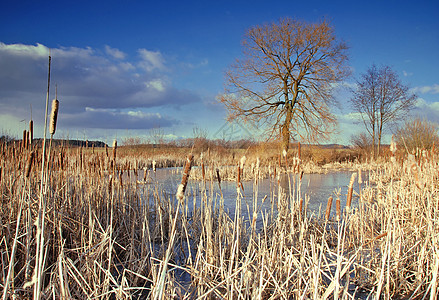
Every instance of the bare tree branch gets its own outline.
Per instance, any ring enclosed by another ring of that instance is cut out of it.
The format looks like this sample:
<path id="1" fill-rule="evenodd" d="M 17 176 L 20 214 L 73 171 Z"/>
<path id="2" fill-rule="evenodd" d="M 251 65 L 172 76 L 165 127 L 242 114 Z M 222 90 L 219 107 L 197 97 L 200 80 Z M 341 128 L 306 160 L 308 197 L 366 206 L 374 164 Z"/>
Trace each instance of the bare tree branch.
<path id="1" fill-rule="evenodd" d="M 357 87 L 353 92 L 353 96 L 351 102 L 354 110 L 360 114 L 366 129 L 371 137 L 375 157 L 379 155 L 382 136 L 385 127 L 390 123 L 398 122 L 409 114 L 410 110 L 414 107 L 417 96 L 409 91 L 409 87 L 403 84 L 395 72 L 388 66 L 383 66 L 379 68 L 373 64 L 361 77 L 357 82 Z"/>
<path id="2" fill-rule="evenodd" d="M 275 23 L 252 27 L 248 30 L 242 42 L 243 48 L 243 58 L 237 60 L 229 69 L 226 74 L 226 90 L 219 98 L 229 111 L 229 118 L 259 121 L 264 120 L 270 120 L 271 132 L 277 132 L 282 137 L 284 148 L 288 148 L 291 134 L 296 134 L 309 141 L 317 141 L 322 138 L 328 137 L 336 123 L 336 118 L 330 113 L 330 106 L 333 102 L 332 92 L 335 83 L 340 82 L 350 74 L 347 64 L 347 44 L 336 39 L 333 28 L 325 21 L 315 25 L 286 18 Z"/>

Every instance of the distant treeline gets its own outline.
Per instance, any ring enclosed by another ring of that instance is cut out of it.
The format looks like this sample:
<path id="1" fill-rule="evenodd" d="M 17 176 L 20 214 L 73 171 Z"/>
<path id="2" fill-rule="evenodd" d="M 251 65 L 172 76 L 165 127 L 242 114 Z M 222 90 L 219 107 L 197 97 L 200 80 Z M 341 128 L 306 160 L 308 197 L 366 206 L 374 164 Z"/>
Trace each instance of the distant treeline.
<path id="1" fill-rule="evenodd" d="M 105 147 L 106 143 L 99 141 L 77 140 L 54 139 L 53 139 L 52 141 L 52 145 L 55 146 L 77 147 Z M 1 136 L 0 137 L 0 142 L 4 143 L 4 142 L 8 143 L 21 142 L 22 140 L 18 140 L 11 137 L 7 135 L 3 135 Z M 35 138 L 37 139 L 33 139 L 33 143 L 37 145 L 41 146 L 42 144 L 43 139 L 41 138 Z M 49 139 L 46 140 L 49 141 Z"/>

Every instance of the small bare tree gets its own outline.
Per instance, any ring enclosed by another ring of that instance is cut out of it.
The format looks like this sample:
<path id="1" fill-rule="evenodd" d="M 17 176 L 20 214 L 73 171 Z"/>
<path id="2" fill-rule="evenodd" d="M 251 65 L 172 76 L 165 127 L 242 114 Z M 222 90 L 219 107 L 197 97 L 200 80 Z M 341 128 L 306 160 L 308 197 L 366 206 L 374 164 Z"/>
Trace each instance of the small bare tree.
<path id="1" fill-rule="evenodd" d="M 352 135 L 350 141 L 354 148 L 363 152 L 366 154 L 370 154 L 372 152 L 373 146 L 372 140 L 369 134 L 364 132 L 361 133 L 357 135 Z"/>
<path id="2" fill-rule="evenodd" d="M 149 134 L 151 143 L 155 145 L 160 145 L 165 143 L 165 134 L 163 129 L 159 126 L 155 126 L 149 130 Z"/>
<path id="3" fill-rule="evenodd" d="M 219 97 L 229 111 L 229 119 L 236 118 L 254 122 L 262 126 L 267 124 L 272 134 L 278 133 L 282 140 L 283 148 L 287 150 L 289 146 L 290 137 L 294 132 L 300 138 L 315 142 L 322 138 L 327 138 L 334 128 L 337 119 L 330 111 L 330 106 L 333 102 L 332 92 L 338 82 L 342 81 L 349 73 L 347 62 L 347 45 L 343 42 L 337 40 L 333 29 L 326 21 L 316 24 L 310 24 L 286 18 L 275 23 L 252 27 L 248 30 L 242 42 L 243 48 L 243 58 L 236 61 L 226 73 L 226 86 L 225 93 Z"/>
<path id="4" fill-rule="evenodd" d="M 396 141 L 400 148 L 406 148 L 409 153 L 414 153 L 418 149 L 423 149 L 430 150 L 434 145 L 439 146 L 438 124 L 429 121 L 418 117 L 419 118 L 412 119 L 405 122 L 403 126 L 399 127 L 396 131 Z"/>
<path id="5" fill-rule="evenodd" d="M 353 93 L 351 100 L 354 110 L 360 114 L 367 131 L 370 135 L 372 139 L 374 157 L 379 156 L 382 135 L 386 125 L 397 122 L 407 115 L 414 106 L 416 99 L 416 95 L 410 92 L 408 86 L 403 84 L 396 73 L 388 66 L 383 66 L 379 68 L 373 65 L 357 80 L 357 86 Z"/>

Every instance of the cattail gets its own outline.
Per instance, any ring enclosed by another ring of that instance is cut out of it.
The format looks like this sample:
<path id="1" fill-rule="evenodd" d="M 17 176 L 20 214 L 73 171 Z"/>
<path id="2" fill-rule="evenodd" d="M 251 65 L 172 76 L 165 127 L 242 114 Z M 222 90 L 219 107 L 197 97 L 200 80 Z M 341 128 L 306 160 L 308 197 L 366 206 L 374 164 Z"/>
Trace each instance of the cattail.
<path id="1" fill-rule="evenodd" d="M 59 153 L 59 161 L 60 169 L 63 170 L 64 168 L 64 160 L 63 153 L 62 149 Z"/>
<path id="2" fill-rule="evenodd" d="M 340 203 L 340 199 L 341 198 L 337 197 L 336 202 L 336 220 L 339 221 L 341 220 L 341 212 Z"/>
<path id="3" fill-rule="evenodd" d="M 23 130 L 23 134 L 22 145 L 23 150 L 27 148 L 27 131 L 25 130 Z"/>
<path id="4" fill-rule="evenodd" d="M 202 175 L 203 181 L 205 181 L 205 167 L 203 159 L 203 154 L 202 152 L 200 157 L 201 161 Z"/>
<path id="5" fill-rule="evenodd" d="M 144 182 L 146 182 L 147 176 L 147 169 L 148 171 L 147 167 L 145 167 L 143 168 L 144 172 L 144 179 L 143 177 Z"/>
<path id="6" fill-rule="evenodd" d="M 237 187 L 238 191 L 240 186 L 243 192 L 244 190 L 243 186 L 241 182 L 241 177 L 242 171 L 240 165 L 238 165 L 237 170 Z M 242 159 L 241 161 L 241 165 L 243 165 L 242 163 Z"/>
<path id="7" fill-rule="evenodd" d="M 331 196 L 328 198 L 326 210 L 325 217 L 326 220 L 329 220 L 331 210 L 333 199 L 333 197 Z"/>
<path id="8" fill-rule="evenodd" d="M 30 148 L 30 138 L 29 138 L 30 136 L 29 131 L 26 131 L 26 149 Z"/>
<path id="9" fill-rule="evenodd" d="M 34 160 L 35 156 L 35 152 L 32 151 L 29 155 L 28 158 L 26 168 L 25 174 L 26 178 L 29 178 L 32 167 Z"/>
<path id="10" fill-rule="evenodd" d="M 178 200 L 182 201 L 184 197 L 184 195 L 186 188 L 188 180 L 190 173 L 193 156 L 191 153 L 187 158 L 187 160 L 185 166 L 181 183 L 178 188 L 176 196 Z"/>
<path id="11" fill-rule="evenodd" d="M 246 160 L 246 156 L 245 155 L 243 156 L 242 157 L 240 161 L 240 165 L 242 171 L 243 170 Z"/>
<path id="12" fill-rule="evenodd" d="M 56 99 L 55 98 L 52 102 L 52 106 L 50 122 L 50 134 L 52 135 L 55 133 L 56 129 L 57 122 L 57 118 L 59 106 L 59 101 Z"/>
<path id="13" fill-rule="evenodd" d="M 303 198 L 300 198 L 299 203 L 299 214 L 302 214 L 303 206 Z"/>
<path id="14" fill-rule="evenodd" d="M 241 169 L 239 164 L 237 167 L 237 184 L 240 185 L 241 179 Z"/>
<path id="15" fill-rule="evenodd" d="M 216 168 L 217 178 L 219 186 L 220 188 L 221 186 L 221 179 L 219 171 L 219 168 Z"/>
<path id="16" fill-rule="evenodd" d="M 118 140 L 114 139 L 113 144 L 113 158 L 114 162 L 116 160 L 117 146 L 117 141 Z"/>
<path id="17" fill-rule="evenodd" d="M 30 120 L 29 123 L 29 144 L 31 147 L 33 140 L 33 120 Z"/>
<path id="18" fill-rule="evenodd" d="M 108 189 L 108 193 L 111 194 L 112 190 L 112 182 L 113 178 L 112 175 L 109 175 L 109 180 Z"/>
<path id="19" fill-rule="evenodd" d="M 349 184 L 347 198 L 346 207 L 346 211 L 349 212 L 351 205 L 353 190 L 353 186 L 355 179 L 357 175 L 357 173 L 353 173 L 351 177 L 350 183 Z"/>

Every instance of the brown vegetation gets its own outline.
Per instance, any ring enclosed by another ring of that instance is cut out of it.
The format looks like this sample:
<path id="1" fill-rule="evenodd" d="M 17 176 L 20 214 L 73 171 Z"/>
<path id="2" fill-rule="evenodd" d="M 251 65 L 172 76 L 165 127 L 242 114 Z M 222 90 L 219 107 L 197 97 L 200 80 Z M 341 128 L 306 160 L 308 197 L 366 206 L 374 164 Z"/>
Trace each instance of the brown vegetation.
<path id="1" fill-rule="evenodd" d="M 417 159 L 400 155 L 396 160 L 376 165 L 350 165 L 368 170 L 370 183 L 357 191 L 351 189 L 348 196 L 352 204 L 350 211 L 340 206 L 340 194 L 335 195 L 339 209 L 338 216 L 316 215 L 307 211 L 308 196 L 300 192 L 302 170 L 305 166 L 294 149 L 283 158 L 261 145 L 219 157 L 212 152 L 203 156 L 205 179 L 194 183 L 199 189 L 187 190 L 181 201 L 163 193 L 158 182 L 143 180 L 152 155 L 168 155 L 164 148 L 150 148 L 147 153 L 131 152 L 130 148 L 118 147 L 115 156 L 103 149 L 93 152 L 89 149 L 58 147 L 52 150 L 47 167 L 42 165 L 41 148 L 34 152 L 2 142 L 1 147 L 0 184 L 1 201 L 0 280 L 4 298 L 30 298 L 35 295 L 34 284 L 41 281 L 41 299 L 103 298 L 194 298 L 259 299 L 278 298 L 349 299 L 361 295 L 381 295 L 386 298 L 437 298 L 437 277 L 439 269 L 438 226 L 438 178 L 437 154 L 432 150 Z M 286 194 L 278 187 L 269 195 L 258 195 L 256 179 L 252 198 L 244 200 L 241 189 L 237 188 L 236 207 L 248 205 L 252 217 L 248 221 L 239 213 L 229 217 L 223 208 L 223 199 L 215 190 L 224 174 L 220 166 L 232 164 L 242 180 L 248 172 L 262 173 L 271 164 L 276 167 L 277 173 L 266 173 L 275 186 L 279 172 L 286 172 L 293 190 Z M 190 150 L 174 148 L 173 154 L 182 159 L 174 164 L 182 167 Z M 301 145 L 301 159 L 312 153 L 322 149 Z M 272 211 L 260 210 L 264 200 L 272 203 Z M 254 169 L 250 167 L 254 155 L 262 155 Z M 195 173 L 187 166 L 185 185 Z M 46 172 L 46 179 L 40 187 L 42 166 Z M 42 259 L 42 272 L 36 272 L 38 259 Z M 195 164 L 201 161 L 199 154 L 193 151 Z M 243 153 L 248 157 L 236 170 Z M 38 206 L 42 199 L 45 207 Z"/>

